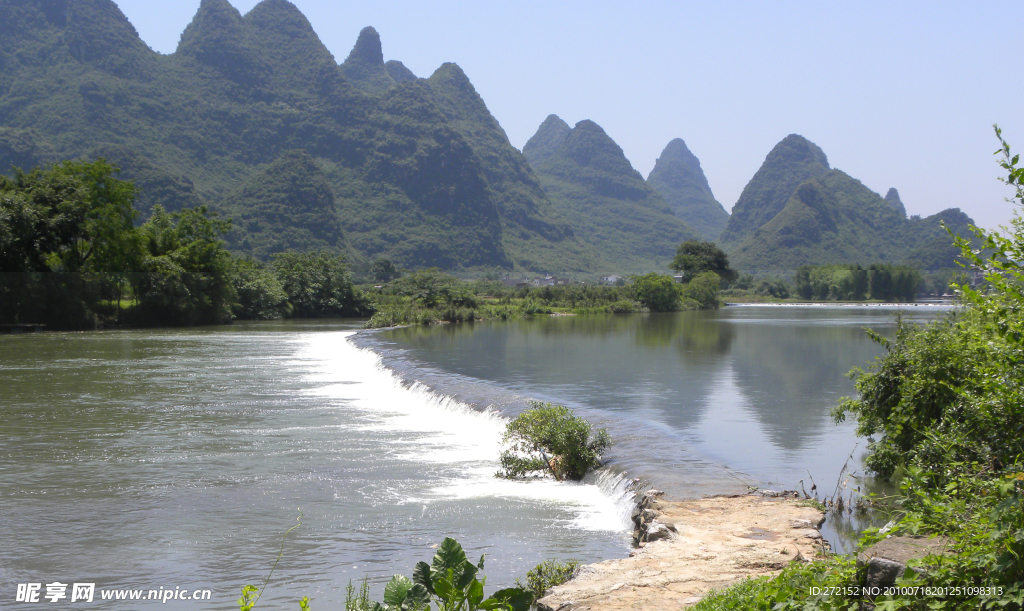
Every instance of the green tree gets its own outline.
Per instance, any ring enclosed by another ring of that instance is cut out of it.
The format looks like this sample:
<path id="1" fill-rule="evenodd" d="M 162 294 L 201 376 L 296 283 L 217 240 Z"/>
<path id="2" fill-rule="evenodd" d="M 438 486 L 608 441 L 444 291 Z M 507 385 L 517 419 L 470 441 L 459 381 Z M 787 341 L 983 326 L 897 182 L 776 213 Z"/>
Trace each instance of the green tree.
<path id="1" fill-rule="evenodd" d="M 325 251 L 303 253 L 289 252 L 274 254 L 272 267 L 284 290 L 293 308 L 293 315 L 300 318 L 368 316 L 372 311 L 363 295 L 356 290 L 351 281 L 344 256 Z"/>
<path id="2" fill-rule="evenodd" d="M 413 298 L 419 305 L 429 308 L 434 308 L 444 305 L 450 305 L 460 307 L 477 307 L 477 302 L 473 294 L 468 290 L 467 285 L 455 277 L 445 273 L 436 268 L 426 268 L 402 277 L 392 282 L 388 288 L 389 292 Z"/>
<path id="3" fill-rule="evenodd" d="M 139 235 L 133 226 L 135 189 L 132 183 L 119 180 L 117 168 L 100 159 L 92 162 L 67 161 L 26 173 L 16 169 L 13 178 L 0 177 L 0 290 L 0 318 L 7 322 L 37 322 L 60 328 L 80 328 L 94 326 L 97 319 L 95 312 L 102 298 L 116 298 L 119 304 L 125 284 L 125 272 L 138 269 L 142 256 Z"/>
<path id="4" fill-rule="evenodd" d="M 670 266 L 675 271 L 682 273 L 684 282 L 688 282 L 701 273 L 709 271 L 716 273 L 724 283 L 733 282 L 739 277 L 738 273 L 730 268 L 727 254 L 723 251 L 713 242 L 694 240 L 688 240 L 678 246 L 676 255 Z"/>
<path id="5" fill-rule="evenodd" d="M 657 312 L 678 310 L 680 306 L 681 286 L 668 276 L 651 272 L 634 279 L 633 286 L 637 300 L 651 311 Z"/>
<path id="6" fill-rule="evenodd" d="M 157 204 L 151 217 L 140 229 L 145 250 L 145 259 L 142 265 L 142 273 L 132 274 L 132 283 L 140 305 L 139 322 L 146 324 L 171 325 L 219 324 L 230 321 L 236 295 L 230 279 L 231 255 L 224 249 L 220 236 L 231 229 L 230 221 L 221 220 L 205 206 L 189 208 L 170 214 Z"/>
<path id="7" fill-rule="evenodd" d="M 396 266 L 388 259 L 384 258 L 379 258 L 373 261 L 371 268 L 371 272 L 375 281 L 387 283 L 399 277 L 400 273 Z"/>
<path id="8" fill-rule="evenodd" d="M 258 320 L 279 319 L 291 315 L 291 306 L 288 300 L 288 296 L 274 272 L 261 262 L 246 258 L 236 258 L 231 261 L 230 276 L 237 298 L 233 308 L 234 315 L 239 319 Z"/>
<path id="9" fill-rule="evenodd" d="M 681 296 L 685 300 L 691 300 L 696 303 L 699 309 L 717 309 L 719 306 L 719 291 L 721 283 L 720 278 L 715 272 L 707 271 L 696 276 L 688 283 L 682 286 Z"/>
<path id="10" fill-rule="evenodd" d="M 496 475 L 509 478 L 520 477 L 530 470 L 549 469 L 556 479 L 581 480 L 589 470 L 600 466 L 601 456 L 611 443 L 606 429 L 599 429 L 593 436 L 591 424 L 564 406 L 533 402 L 530 407 L 509 423 L 503 436 L 503 441 L 508 447 L 501 455 L 501 469 Z"/>

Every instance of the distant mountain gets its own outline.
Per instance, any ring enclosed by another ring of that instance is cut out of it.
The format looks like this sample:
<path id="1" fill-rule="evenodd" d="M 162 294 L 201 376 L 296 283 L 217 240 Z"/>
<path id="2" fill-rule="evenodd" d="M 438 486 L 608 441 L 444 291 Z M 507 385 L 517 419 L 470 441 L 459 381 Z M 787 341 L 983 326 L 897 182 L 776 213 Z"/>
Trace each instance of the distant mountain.
<path id="1" fill-rule="evenodd" d="M 733 208 L 725 230 L 721 236 L 721 241 L 729 248 L 739 245 L 758 229 L 780 213 L 798 186 L 808 180 L 826 174 L 830 169 L 827 158 L 820 148 L 801 136 L 792 133 L 778 143 L 767 156 L 764 162 L 745 187 Z"/>
<path id="2" fill-rule="evenodd" d="M 715 199 L 698 159 L 688 148 L 682 139 L 676 138 L 666 146 L 647 179 L 647 183 L 662 195 L 675 215 L 699 232 L 706 240 L 716 241 L 729 221 L 729 215 L 721 204 Z"/>
<path id="3" fill-rule="evenodd" d="M 959 234 L 973 221 L 957 209 L 947 210 L 926 219 L 915 217 L 909 220 L 888 201 L 866 187 L 859 181 L 838 170 L 831 170 L 824 174 L 805 181 L 794 190 L 781 211 L 730 252 L 731 263 L 738 269 L 775 274 L 786 274 L 805 264 L 857 263 L 866 264 L 881 262 L 914 265 L 924 269 L 951 268 L 959 251 L 951 247 L 952 239 L 939 224 L 941 220 Z"/>
<path id="4" fill-rule="evenodd" d="M 931 270 L 951 268 L 959 256 L 960 250 L 953 246 L 949 233 L 943 228 L 943 224 L 957 236 L 972 237 L 970 227 L 975 222 L 958 208 L 951 208 L 927 217 L 914 216 L 909 219 L 907 262 L 922 269 Z"/>
<path id="5" fill-rule="evenodd" d="M 426 81 L 434 95 L 434 101 L 448 123 L 470 143 L 487 184 L 488 194 L 498 208 L 506 251 L 516 266 L 531 269 L 544 268 L 557 260 L 557 269 L 563 271 L 591 271 L 594 265 L 593 254 L 576 239 L 574 230 L 548 199 L 527 159 L 511 145 L 505 132 L 489 112 L 484 102 L 460 67 L 453 63 L 445 63 Z"/>
<path id="6" fill-rule="evenodd" d="M 560 150 L 571 131 L 570 126 L 555 114 L 551 114 L 542 123 L 535 134 L 527 142 L 523 148 L 523 153 L 530 163 L 534 166 L 547 160 L 553 156 Z"/>
<path id="7" fill-rule="evenodd" d="M 556 211 L 572 225 L 580 241 L 589 246 L 613 269 L 634 271 L 666 268 L 680 242 L 699 237 L 696 231 L 674 216 L 665 201 L 630 164 L 617 144 L 595 122 L 583 120 L 566 133 L 561 120 L 553 115 L 548 117 L 524 149 Z"/>
<path id="8" fill-rule="evenodd" d="M 905 207 L 899 196 L 898 191 L 894 188 L 890 188 L 884 198 L 885 202 L 896 211 L 904 218 L 907 216 Z"/>
<path id="9" fill-rule="evenodd" d="M 122 166 L 122 177 L 134 179 L 141 190 L 140 206 L 146 209 L 158 203 L 170 210 L 206 203 L 236 220 L 236 233 L 228 237 L 233 248 L 263 257 L 283 248 L 330 247 L 363 260 L 385 255 L 404 267 L 437 266 L 447 269 L 494 268 L 539 271 L 590 271 L 594 258 L 551 204 L 525 158 L 512 145 L 457 65 L 445 64 L 429 79 L 419 79 L 397 60 L 384 63 L 380 38 L 373 28 L 364 28 L 345 62 L 339 65 L 299 10 L 287 0 L 264 0 L 243 16 L 226 0 L 202 0 L 175 53 L 164 56 L 150 50 L 111 0 L 0 0 L 0 164 L 26 167 L 62 159 L 101 155 Z"/>
<path id="10" fill-rule="evenodd" d="M 905 258 L 905 249 L 900 234 L 904 220 L 876 194 L 855 179 L 838 170 L 831 170 L 825 175 L 808 180 L 797 187 L 780 212 L 730 253 L 730 260 L 737 268 L 764 270 L 792 270 L 805 264 L 900 262 Z"/>

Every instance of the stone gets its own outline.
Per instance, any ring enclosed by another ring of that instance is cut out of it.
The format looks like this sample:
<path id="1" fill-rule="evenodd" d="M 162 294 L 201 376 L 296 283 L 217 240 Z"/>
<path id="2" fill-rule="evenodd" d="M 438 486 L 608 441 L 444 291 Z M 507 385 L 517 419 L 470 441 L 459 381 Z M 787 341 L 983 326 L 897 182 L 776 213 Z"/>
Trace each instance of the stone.
<path id="1" fill-rule="evenodd" d="M 931 538 L 904 536 L 895 536 L 886 538 L 860 552 L 857 560 L 858 566 L 867 566 L 865 586 L 870 588 L 877 587 L 882 588 L 894 585 L 896 579 L 903 575 L 909 560 L 926 556 L 948 553 L 949 540 L 942 538 Z"/>
<path id="2" fill-rule="evenodd" d="M 653 522 L 648 526 L 645 538 L 648 542 L 672 538 L 672 532 L 666 525 L 658 522 Z"/>

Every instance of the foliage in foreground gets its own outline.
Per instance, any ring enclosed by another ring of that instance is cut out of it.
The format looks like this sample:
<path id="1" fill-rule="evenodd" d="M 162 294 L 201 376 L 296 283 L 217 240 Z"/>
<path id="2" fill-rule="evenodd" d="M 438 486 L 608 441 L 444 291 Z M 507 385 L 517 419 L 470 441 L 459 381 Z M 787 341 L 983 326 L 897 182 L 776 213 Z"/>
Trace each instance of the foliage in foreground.
<path id="1" fill-rule="evenodd" d="M 420 562 L 416 565 L 411 579 L 403 575 L 395 575 L 385 587 L 383 604 L 370 600 L 368 581 L 364 579 L 358 593 L 350 582 L 346 594 L 345 611 L 430 611 L 432 603 L 438 611 L 487 611 L 492 610 L 515 611 L 527 611 L 534 600 L 530 591 L 519 587 L 502 589 L 485 598 L 484 589 L 486 578 L 478 573 L 485 567 L 483 555 L 475 565 L 468 560 L 462 546 L 452 538 L 446 538 L 439 546 L 431 564 Z M 300 603 L 301 611 L 310 611 L 308 599 L 304 598 Z"/>
<path id="2" fill-rule="evenodd" d="M 502 440 L 508 446 L 500 456 L 501 467 L 496 476 L 511 478 L 520 477 L 531 471 L 548 469 L 559 480 L 580 480 L 592 469 L 600 466 L 602 453 L 611 445 L 606 429 L 599 429 L 593 436 L 591 424 L 564 406 L 547 403 L 533 402 L 530 407 L 508 424 Z"/>

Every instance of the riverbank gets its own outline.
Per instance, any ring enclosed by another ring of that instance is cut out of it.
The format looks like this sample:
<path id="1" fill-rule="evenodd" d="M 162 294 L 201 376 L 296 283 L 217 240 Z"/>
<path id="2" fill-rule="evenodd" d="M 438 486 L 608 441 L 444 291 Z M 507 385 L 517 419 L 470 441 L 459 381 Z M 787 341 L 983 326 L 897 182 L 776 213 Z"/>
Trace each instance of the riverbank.
<path id="1" fill-rule="evenodd" d="M 752 494 L 714 497 L 680 501 L 655 500 L 648 504 L 659 530 L 671 532 L 666 538 L 645 543 L 626 558 L 605 561 L 583 567 L 575 579 L 551 589 L 537 604 L 540 611 L 617 611 L 629 609 L 676 609 L 697 604 L 709 590 L 726 587 L 749 577 L 777 574 L 790 563 L 813 558 L 826 548 L 817 529 L 825 515 L 816 508 L 801 504 L 795 497 L 772 497 Z"/>

